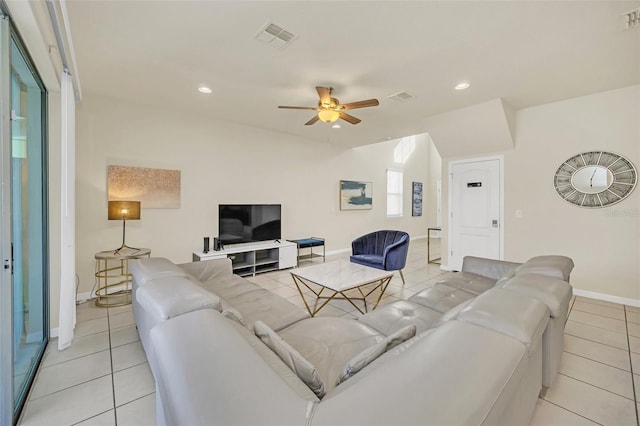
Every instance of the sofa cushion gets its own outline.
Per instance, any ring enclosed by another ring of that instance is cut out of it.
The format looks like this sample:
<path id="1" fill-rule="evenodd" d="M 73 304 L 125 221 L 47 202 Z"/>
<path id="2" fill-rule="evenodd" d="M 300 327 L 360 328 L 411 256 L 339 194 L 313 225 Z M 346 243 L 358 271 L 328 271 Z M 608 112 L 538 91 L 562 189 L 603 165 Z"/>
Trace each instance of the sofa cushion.
<path id="1" fill-rule="evenodd" d="M 537 256 L 530 259 L 516 269 L 516 274 L 527 273 L 533 273 L 545 275 L 557 278 L 569 282 L 570 274 L 574 267 L 574 263 L 571 258 L 565 256 L 555 255 L 546 255 L 542 256 Z"/>
<path id="2" fill-rule="evenodd" d="M 182 276 L 166 276 L 168 277 L 157 278 L 147 285 L 139 287 L 135 295 L 137 302 L 151 315 L 159 322 L 196 310 L 211 308 L 220 311 L 221 307 L 219 298 L 214 294 L 204 289 L 190 279 Z"/>
<path id="3" fill-rule="evenodd" d="M 471 293 L 478 295 L 486 291 L 495 286 L 496 280 L 473 273 L 461 272 L 455 272 L 447 275 L 445 279 L 438 281 L 440 283 Z"/>
<path id="4" fill-rule="evenodd" d="M 339 375 L 348 361 L 363 350 L 372 346 L 383 340 L 386 336 L 365 324 L 354 319 L 341 317 L 325 317 L 321 316 L 305 319 L 278 331 L 278 335 L 298 351 L 317 368 L 318 372 L 324 383 L 327 392 L 334 386 Z"/>
<path id="5" fill-rule="evenodd" d="M 188 277 L 189 275 L 187 272 L 166 258 L 158 257 L 153 257 L 149 258 L 134 259 L 129 261 L 129 269 L 137 286 L 141 286 L 155 279 L 163 277 L 177 276 Z"/>
<path id="6" fill-rule="evenodd" d="M 292 347 L 262 321 L 256 321 L 254 324 L 254 333 L 275 353 L 281 358 L 284 363 L 288 365 L 309 388 L 321 399 L 325 394 L 325 389 L 324 384 L 315 367 L 296 350 Z"/>
<path id="7" fill-rule="evenodd" d="M 443 315 L 437 311 L 413 302 L 404 300 L 398 300 L 368 313 L 359 318 L 360 321 L 374 328 L 384 334 L 389 335 L 409 325 L 415 325 L 418 333 L 428 329 Z"/>
<path id="8" fill-rule="evenodd" d="M 240 313 L 242 319 L 247 325 L 251 329 L 255 320 L 260 320 L 270 326 L 273 330 L 278 331 L 285 327 L 309 316 L 306 310 L 271 292 L 247 280 L 236 275 L 221 276 L 202 282 L 203 287 L 219 296 Z"/>
<path id="9" fill-rule="evenodd" d="M 410 297 L 409 300 L 432 309 L 441 313 L 445 313 L 459 304 L 476 297 L 476 294 L 459 289 L 440 282 Z"/>
<path id="10" fill-rule="evenodd" d="M 350 260 L 355 263 L 361 264 L 367 266 L 377 266 L 382 267 L 383 263 L 383 256 L 374 254 L 362 254 L 358 255 L 354 255 L 350 256 Z"/>
<path id="11" fill-rule="evenodd" d="M 364 368 L 385 352 L 410 339 L 416 335 L 416 325 L 408 325 L 385 338 L 385 339 L 375 345 L 364 350 L 348 361 L 337 381 L 336 386 L 353 376 Z"/>

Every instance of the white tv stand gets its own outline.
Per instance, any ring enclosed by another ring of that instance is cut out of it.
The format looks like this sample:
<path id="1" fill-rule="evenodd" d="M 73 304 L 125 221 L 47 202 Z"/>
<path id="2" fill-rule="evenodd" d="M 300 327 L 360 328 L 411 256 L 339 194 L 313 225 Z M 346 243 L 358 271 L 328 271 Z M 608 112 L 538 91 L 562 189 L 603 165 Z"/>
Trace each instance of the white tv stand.
<path id="1" fill-rule="evenodd" d="M 280 240 L 280 242 L 271 240 L 259 242 L 228 245 L 222 250 L 205 252 L 193 252 L 193 261 L 204 261 L 216 259 L 231 258 L 233 273 L 242 276 L 254 276 L 258 273 L 290 268 L 296 266 L 297 262 L 297 245 L 292 242 L 284 240 Z"/>

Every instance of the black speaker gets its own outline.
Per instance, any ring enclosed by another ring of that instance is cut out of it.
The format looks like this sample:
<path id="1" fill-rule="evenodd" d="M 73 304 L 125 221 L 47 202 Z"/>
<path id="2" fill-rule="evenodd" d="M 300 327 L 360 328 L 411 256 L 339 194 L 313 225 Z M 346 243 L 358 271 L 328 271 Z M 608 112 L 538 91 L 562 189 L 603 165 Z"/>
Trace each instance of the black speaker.
<path id="1" fill-rule="evenodd" d="M 209 237 L 204 237 L 204 247 L 203 251 L 204 253 L 208 253 L 210 248 L 210 241 Z"/>
<path id="2" fill-rule="evenodd" d="M 214 244 L 213 248 L 216 252 L 217 251 L 221 250 L 222 246 L 221 242 L 220 242 L 219 238 L 215 237 L 214 238 Z"/>

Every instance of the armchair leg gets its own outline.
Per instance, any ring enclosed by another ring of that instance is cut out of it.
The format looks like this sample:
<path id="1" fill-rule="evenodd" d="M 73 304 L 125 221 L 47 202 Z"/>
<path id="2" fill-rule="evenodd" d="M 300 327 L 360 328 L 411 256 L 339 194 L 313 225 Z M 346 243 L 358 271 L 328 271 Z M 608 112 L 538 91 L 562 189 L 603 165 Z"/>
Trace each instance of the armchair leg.
<path id="1" fill-rule="evenodd" d="M 402 270 L 399 270 L 400 275 L 404 286 L 405 283 L 405 280 Z"/>

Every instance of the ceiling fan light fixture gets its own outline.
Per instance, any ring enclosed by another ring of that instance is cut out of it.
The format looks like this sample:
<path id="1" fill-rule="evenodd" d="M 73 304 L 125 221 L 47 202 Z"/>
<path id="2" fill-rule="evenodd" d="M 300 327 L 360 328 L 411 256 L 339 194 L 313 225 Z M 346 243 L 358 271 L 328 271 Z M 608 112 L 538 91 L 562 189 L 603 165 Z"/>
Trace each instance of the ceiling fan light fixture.
<path id="1" fill-rule="evenodd" d="M 341 114 L 337 111 L 329 109 L 325 109 L 318 112 L 318 118 L 322 121 L 328 123 L 332 123 L 336 121 L 337 121 Z"/>

